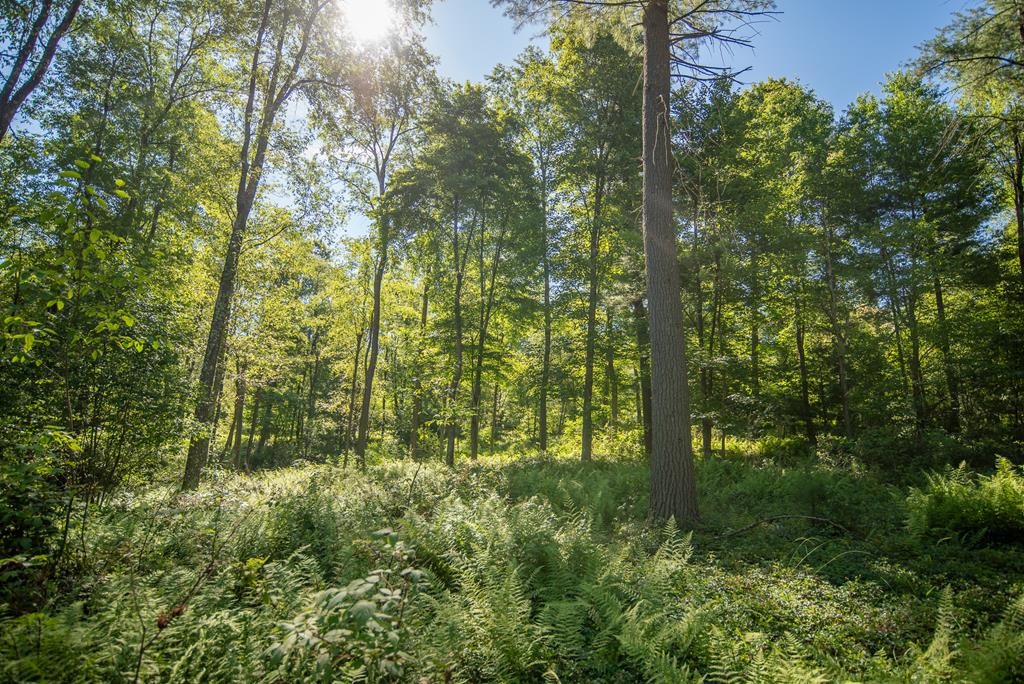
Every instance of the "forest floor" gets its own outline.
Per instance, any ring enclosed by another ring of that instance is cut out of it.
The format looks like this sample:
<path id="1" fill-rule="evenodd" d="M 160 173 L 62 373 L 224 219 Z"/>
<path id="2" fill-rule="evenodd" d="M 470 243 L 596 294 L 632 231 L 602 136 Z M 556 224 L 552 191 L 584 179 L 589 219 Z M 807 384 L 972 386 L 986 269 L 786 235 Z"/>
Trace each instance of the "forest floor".
<path id="1" fill-rule="evenodd" d="M 534 681 L 569 682 L 714 681 L 1024 681 L 1024 537 L 990 536 L 991 526 L 960 535 L 935 531 L 949 497 L 994 498 L 1005 519 L 1024 511 L 1024 478 L 1008 464 L 987 480 L 962 470 L 895 481 L 857 468 L 736 456 L 698 462 L 702 521 L 693 534 L 646 522 L 646 464 L 497 458 L 448 470 L 439 465 L 401 461 L 372 466 L 365 472 L 328 465 L 310 465 L 246 476 L 215 471 L 198 492 L 183 496 L 161 485 L 108 502 L 70 532 L 64 581 L 51 582 L 39 611 L 19 615 L 10 604 L 0 625 L 0 679 L 11 681 L 299 682 L 304 681 Z"/>

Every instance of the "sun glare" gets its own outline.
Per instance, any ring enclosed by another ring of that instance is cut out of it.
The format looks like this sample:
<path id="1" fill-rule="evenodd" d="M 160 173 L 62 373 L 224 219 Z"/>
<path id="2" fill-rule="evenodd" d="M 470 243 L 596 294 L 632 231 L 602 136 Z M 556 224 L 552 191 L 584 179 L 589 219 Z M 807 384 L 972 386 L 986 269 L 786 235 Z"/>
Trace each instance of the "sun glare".
<path id="1" fill-rule="evenodd" d="M 384 38 L 394 26 L 395 20 L 395 12 L 389 0 L 343 0 L 342 8 L 346 31 L 357 43 L 364 44 L 376 42 Z"/>

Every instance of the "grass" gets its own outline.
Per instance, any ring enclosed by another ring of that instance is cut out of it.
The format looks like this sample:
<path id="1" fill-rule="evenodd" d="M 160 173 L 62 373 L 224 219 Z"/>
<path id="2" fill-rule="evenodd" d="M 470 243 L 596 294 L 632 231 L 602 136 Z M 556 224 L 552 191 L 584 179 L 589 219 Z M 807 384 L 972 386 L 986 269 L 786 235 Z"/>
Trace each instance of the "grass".
<path id="1" fill-rule="evenodd" d="M 872 473 L 802 461 L 731 456 L 698 464 L 703 520 L 692 533 L 646 522 L 647 474 L 645 464 L 501 458 L 448 470 L 440 465 L 390 461 L 362 473 L 330 465 L 298 467 L 246 477 L 219 472 L 198 493 L 175 497 L 167 486 L 113 500 L 70 536 L 73 561 L 55 593 L 37 613 L 7 615 L 0 624 L 0 678 L 10 681 L 266 681 L 558 681 L 619 682 L 660 681 L 1015 681 L 1024 659 L 1020 630 L 1024 549 L 1005 538 L 923 533 L 950 491 L 992 488 L 998 519 L 1016 514 L 1011 493 L 1021 475 L 1007 465 L 989 479 L 953 473 L 936 474 L 917 488 L 890 484 Z"/>

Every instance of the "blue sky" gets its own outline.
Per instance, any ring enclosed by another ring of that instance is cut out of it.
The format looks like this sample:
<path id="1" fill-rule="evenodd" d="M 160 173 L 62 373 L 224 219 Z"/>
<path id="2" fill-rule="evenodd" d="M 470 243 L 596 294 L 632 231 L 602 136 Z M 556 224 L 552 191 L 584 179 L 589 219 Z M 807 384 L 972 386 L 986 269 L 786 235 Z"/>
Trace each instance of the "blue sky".
<path id="1" fill-rule="evenodd" d="M 753 67 L 742 79 L 748 82 L 780 75 L 799 80 L 842 111 L 859 93 L 876 89 L 883 76 L 915 57 L 918 45 L 932 37 L 938 28 L 947 24 L 956 12 L 976 4 L 971 0 L 777 0 L 779 15 L 758 25 L 753 50 L 740 50 L 724 57 L 736 67 Z M 509 63 L 536 36 L 537 30 L 515 33 L 513 23 L 491 6 L 489 0 L 436 0 L 433 11 L 434 23 L 425 29 L 427 48 L 440 58 L 440 73 L 455 80 L 481 80 L 497 63 Z"/>

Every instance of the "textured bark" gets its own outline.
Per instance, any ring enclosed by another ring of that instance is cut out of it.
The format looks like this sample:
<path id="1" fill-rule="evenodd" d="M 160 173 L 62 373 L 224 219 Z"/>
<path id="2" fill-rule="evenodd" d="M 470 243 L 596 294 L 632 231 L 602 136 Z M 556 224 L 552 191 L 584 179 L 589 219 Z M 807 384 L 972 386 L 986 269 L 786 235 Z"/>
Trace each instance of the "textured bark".
<path id="1" fill-rule="evenodd" d="M 681 305 L 681 290 L 672 201 L 672 163 L 669 126 L 670 98 L 670 44 L 667 0 L 650 0 L 643 9 L 644 43 L 643 91 L 643 225 L 651 338 L 652 390 L 651 514 L 655 519 L 673 518 L 680 524 L 690 523 L 699 517 L 693 463 L 685 342 Z"/>

